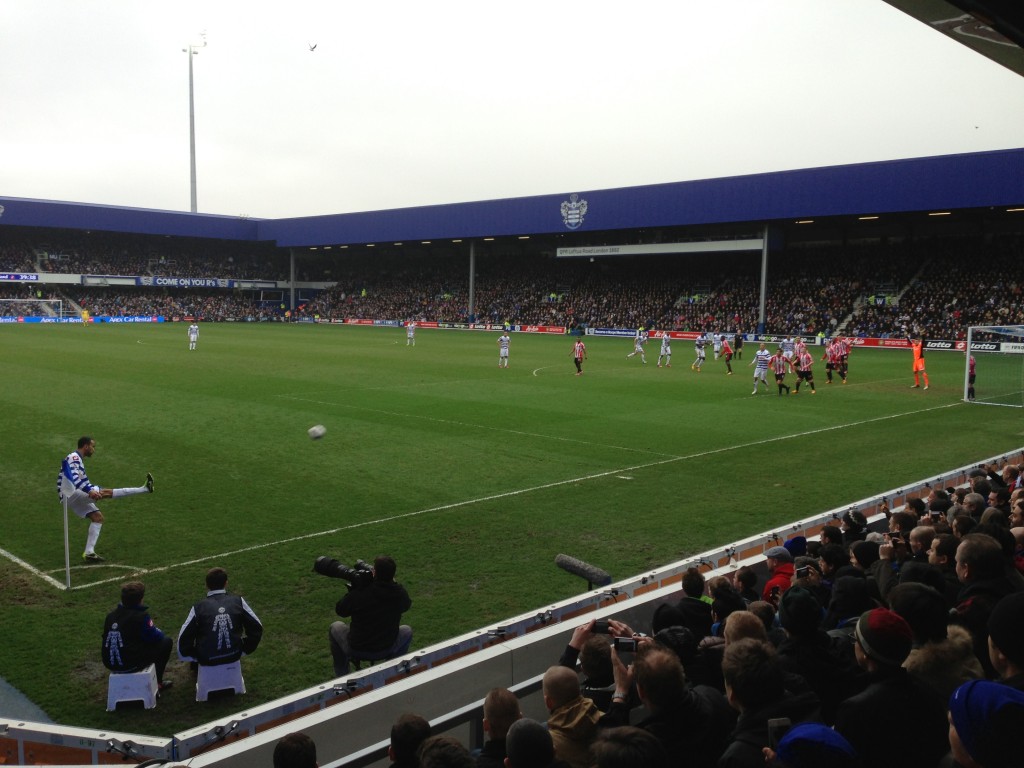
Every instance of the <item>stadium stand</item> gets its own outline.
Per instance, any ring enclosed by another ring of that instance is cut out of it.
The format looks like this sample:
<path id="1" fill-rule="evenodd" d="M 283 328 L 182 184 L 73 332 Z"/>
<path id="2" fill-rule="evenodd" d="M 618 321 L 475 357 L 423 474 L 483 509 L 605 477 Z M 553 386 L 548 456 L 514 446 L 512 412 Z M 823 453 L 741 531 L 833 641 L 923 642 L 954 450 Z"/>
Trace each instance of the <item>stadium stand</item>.
<path id="1" fill-rule="evenodd" d="M 655 257 L 598 260 L 556 259 L 540 254 L 481 253 L 476 262 L 475 305 L 471 313 L 465 256 L 445 253 L 412 260 L 397 252 L 355 253 L 334 260 L 321 252 L 297 258 L 299 283 L 325 290 L 296 308 L 295 316 L 324 319 L 416 319 L 443 322 L 485 322 L 574 327 L 653 328 L 686 331 L 710 330 L 756 332 L 760 299 L 758 254 L 709 258 Z M 899 337 L 908 321 L 929 338 L 962 339 L 969 325 L 1024 322 L 1021 286 L 1005 269 L 1024 255 L 1024 239 L 1014 234 L 989 238 L 953 238 L 872 244 L 795 246 L 773 258 L 767 284 L 765 333 Z M 126 314 L 266 319 L 282 314 L 279 301 L 260 303 L 259 293 L 173 288 L 90 288 L 50 283 L 45 275 L 162 276 L 269 280 L 284 285 L 288 279 L 287 257 L 272 250 L 253 252 L 251 246 L 180 243 L 161 247 L 151 238 L 108 235 L 104 238 L 66 236 L 35 242 L 16 240 L 0 243 L 0 270 L 40 270 L 47 297 L 69 299 L 96 314 Z M 2 296 L 33 298 L 25 289 L 5 287 Z"/>

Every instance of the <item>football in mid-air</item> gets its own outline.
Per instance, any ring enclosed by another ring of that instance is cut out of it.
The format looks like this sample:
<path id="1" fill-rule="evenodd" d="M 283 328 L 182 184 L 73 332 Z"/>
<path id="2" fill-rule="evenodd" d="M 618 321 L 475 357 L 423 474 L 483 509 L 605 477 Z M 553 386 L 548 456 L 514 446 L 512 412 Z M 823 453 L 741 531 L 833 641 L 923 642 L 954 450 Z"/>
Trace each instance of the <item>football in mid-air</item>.
<path id="1" fill-rule="evenodd" d="M 326 431 L 326 427 L 322 425 L 314 425 L 308 429 L 308 434 L 311 440 L 317 440 L 321 438 L 325 435 Z"/>

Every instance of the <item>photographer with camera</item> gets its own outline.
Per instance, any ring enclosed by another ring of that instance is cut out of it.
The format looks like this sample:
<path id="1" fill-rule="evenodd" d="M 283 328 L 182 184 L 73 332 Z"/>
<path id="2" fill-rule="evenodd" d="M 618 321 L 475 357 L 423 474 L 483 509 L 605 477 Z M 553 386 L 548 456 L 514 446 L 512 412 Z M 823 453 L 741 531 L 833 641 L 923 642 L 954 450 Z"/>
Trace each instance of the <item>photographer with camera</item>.
<path id="1" fill-rule="evenodd" d="M 380 660 L 393 658 L 407 652 L 412 642 L 412 627 L 400 623 L 402 614 L 411 607 L 412 601 L 404 587 L 395 581 L 396 563 L 390 556 L 377 556 L 372 567 L 359 560 L 353 569 L 324 557 L 318 558 L 313 569 L 324 575 L 349 581 L 348 591 L 336 605 L 336 613 L 341 617 L 350 619 L 350 623 L 336 621 L 330 627 L 329 636 L 335 676 L 340 677 L 350 672 L 350 658 L 362 660 Z"/>

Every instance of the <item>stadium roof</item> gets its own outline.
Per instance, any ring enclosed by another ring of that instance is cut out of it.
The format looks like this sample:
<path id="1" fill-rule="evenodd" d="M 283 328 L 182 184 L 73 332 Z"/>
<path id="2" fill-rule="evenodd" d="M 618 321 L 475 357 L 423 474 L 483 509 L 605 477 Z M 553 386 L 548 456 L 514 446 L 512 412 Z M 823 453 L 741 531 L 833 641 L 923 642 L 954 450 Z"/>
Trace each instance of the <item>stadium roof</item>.
<path id="1" fill-rule="evenodd" d="M 946 36 L 1019 74 L 1024 76 L 1024 4 L 1019 0 L 885 0 L 890 4 Z"/>
<path id="2" fill-rule="evenodd" d="M 367 212 L 282 219 L 255 219 L 73 203 L 0 197 L 0 226 L 35 227 L 249 241 L 271 241 L 280 247 L 308 248 L 317 246 L 573 234 L 584 243 L 586 233 L 673 227 L 783 224 L 826 217 L 870 217 L 892 214 L 939 214 L 950 211 L 1024 208 L 1024 148 L 997 151 L 827 167 L 604 190 L 571 190 L 558 194 Z"/>

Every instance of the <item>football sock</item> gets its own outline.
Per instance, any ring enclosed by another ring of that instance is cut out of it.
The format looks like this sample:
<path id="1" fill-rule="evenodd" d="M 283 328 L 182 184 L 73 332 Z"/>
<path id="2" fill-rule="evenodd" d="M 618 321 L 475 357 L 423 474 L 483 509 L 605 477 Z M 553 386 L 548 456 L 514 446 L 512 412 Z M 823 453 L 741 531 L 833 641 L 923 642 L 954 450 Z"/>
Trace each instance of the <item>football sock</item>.
<path id="1" fill-rule="evenodd" d="M 102 523 L 98 523 L 92 522 L 89 526 L 87 537 L 85 552 L 90 553 L 94 552 L 94 549 L 100 534 Z"/>
<path id="2" fill-rule="evenodd" d="M 121 488 L 112 489 L 112 498 L 117 498 L 127 496 L 140 494 L 149 492 L 147 487 L 144 485 L 139 487 Z"/>

